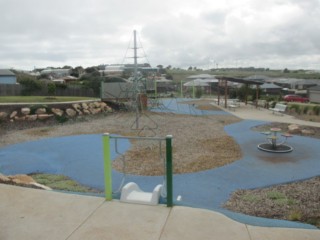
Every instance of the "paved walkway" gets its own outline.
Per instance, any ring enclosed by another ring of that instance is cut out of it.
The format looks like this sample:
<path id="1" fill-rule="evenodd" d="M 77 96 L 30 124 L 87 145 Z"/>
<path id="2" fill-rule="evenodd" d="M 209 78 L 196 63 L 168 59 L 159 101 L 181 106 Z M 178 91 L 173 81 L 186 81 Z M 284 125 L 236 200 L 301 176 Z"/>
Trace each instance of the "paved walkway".
<path id="1" fill-rule="evenodd" d="M 254 106 L 250 105 L 246 105 L 243 103 L 241 103 L 240 107 L 238 107 L 233 110 L 228 109 L 224 108 L 225 107 L 220 104 L 220 106 L 219 106 L 215 104 L 214 105 L 219 107 L 224 111 L 228 112 L 242 119 L 259 120 L 272 122 L 276 122 L 289 123 L 301 125 L 310 126 L 320 127 L 320 123 L 319 122 L 315 122 L 305 121 L 298 119 L 290 115 L 285 114 L 281 115 L 276 113 L 277 114 L 273 114 L 270 110 L 263 108 L 255 108 Z"/>
<path id="2" fill-rule="evenodd" d="M 320 230 L 271 228 L 252 226 L 236 222 L 219 213 L 207 210 L 176 206 L 172 208 L 168 208 L 162 205 L 154 206 L 127 204 L 116 201 L 106 202 L 103 198 L 62 193 L 31 189 L 0 184 L 0 240 L 32 240 L 36 239 L 57 240 L 106 239 L 129 240 L 133 239 L 146 240 L 200 239 L 221 240 L 278 240 L 282 239 L 299 240 L 320 240 Z"/>

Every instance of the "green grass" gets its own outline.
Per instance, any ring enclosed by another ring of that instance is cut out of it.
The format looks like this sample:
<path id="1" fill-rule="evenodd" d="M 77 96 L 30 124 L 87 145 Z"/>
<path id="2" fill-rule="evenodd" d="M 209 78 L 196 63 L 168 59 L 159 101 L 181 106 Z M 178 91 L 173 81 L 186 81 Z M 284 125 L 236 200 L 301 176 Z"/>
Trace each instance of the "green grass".
<path id="1" fill-rule="evenodd" d="M 257 202 L 261 200 L 262 199 L 258 196 L 253 194 L 247 193 L 249 194 L 244 194 L 246 195 L 242 196 L 242 200 L 244 201 L 251 202 Z"/>
<path id="2" fill-rule="evenodd" d="M 34 174 L 30 174 L 31 177 L 37 182 L 44 185 L 56 190 L 70 191 L 75 192 L 95 192 L 95 193 L 99 192 L 99 191 L 79 184 L 75 181 L 63 175 L 47 174 L 40 173 L 36 173 Z"/>
<path id="3" fill-rule="evenodd" d="M 60 102 L 69 102 L 73 101 L 90 100 L 94 100 L 97 98 L 83 97 L 78 97 L 58 96 L 54 97 L 40 96 L 1 96 L 0 99 L 0 103 L 41 103 Z"/>

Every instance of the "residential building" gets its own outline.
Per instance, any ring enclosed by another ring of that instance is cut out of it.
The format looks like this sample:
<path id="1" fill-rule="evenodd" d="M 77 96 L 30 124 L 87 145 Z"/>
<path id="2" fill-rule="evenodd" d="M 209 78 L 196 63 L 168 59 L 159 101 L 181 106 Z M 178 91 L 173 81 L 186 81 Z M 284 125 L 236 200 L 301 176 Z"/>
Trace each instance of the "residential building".
<path id="1" fill-rule="evenodd" d="M 0 69 L 0 84 L 16 84 L 17 82 L 16 76 L 12 71 L 5 69 Z"/>

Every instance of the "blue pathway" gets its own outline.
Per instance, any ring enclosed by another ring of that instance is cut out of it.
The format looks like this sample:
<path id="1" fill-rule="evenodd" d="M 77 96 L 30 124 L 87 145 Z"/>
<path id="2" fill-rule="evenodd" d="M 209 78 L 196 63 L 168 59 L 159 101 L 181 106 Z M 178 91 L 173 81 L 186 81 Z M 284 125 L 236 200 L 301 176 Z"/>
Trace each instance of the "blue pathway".
<path id="1" fill-rule="evenodd" d="M 320 140 L 297 136 L 290 138 L 289 143 L 294 149 L 292 153 L 279 154 L 264 152 L 257 149 L 257 144 L 265 141 L 263 134 L 249 130 L 252 127 L 266 122 L 246 120 L 225 127 L 225 131 L 237 141 L 243 151 L 243 158 L 231 164 L 215 169 L 187 174 L 174 175 L 174 199 L 181 194 L 182 200 L 179 204 L 219 211 L 238 221 L 254 225 L 266 226 L 314 228 L 313 226 L 292 222 L 252 217 L 224 210 L 221 206 L 229 197 L 232 192 L 238 189 L 250 189 L 310 178 L 319 175 L 320 169 L 320 150 Z M 68 176 L 82 184 L 104 190 L 102 144 L 102 135 L 79 135 L 73 136 L 44 139 L 42 140 L 22 143 L 0 148 L 0 172 L 4 174 L 27 174 L 37 172 L 60 174 Z M 152 191 L 156 185 L 164 181 L 163 177 L 154 177 L 127 175 L 126 182 L 135 181 L 144 191 Z M 180 104 L 172 99 L 162 111 L 172 111 L 176 109 L 180 113 L 189 111 L 201 115 L 194 107 L 184 104 Z M 120 185 L 122 174 L 113 170 L 113 188 L 117 189 Z M 120 147 L 121 152 L 125 151 L 131 146 L 127 140 L 121 140 Z M 223 114 L 223 111 L 209 111 L 213 114 Z M 111 141 L 111 150 L 114 150 L 114 141 Z M 116 153 L 112 151 L 112 157 L 116 158 Z"/>

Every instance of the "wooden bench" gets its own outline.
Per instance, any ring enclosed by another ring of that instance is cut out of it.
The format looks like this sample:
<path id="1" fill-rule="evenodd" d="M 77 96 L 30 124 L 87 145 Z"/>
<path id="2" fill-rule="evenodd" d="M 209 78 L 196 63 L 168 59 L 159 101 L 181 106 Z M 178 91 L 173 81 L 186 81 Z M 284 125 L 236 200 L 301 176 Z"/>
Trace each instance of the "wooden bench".
<path id="1" fill-rule="evenodd" d="M 283 104 L 277 103 L 274 108 L 269 108 L 269 110 L 270 110 L 274 113 L 272 114 L 278 113 L 282 115 L 283 115 L 283 114 L 286 110 L 287 105 Z"/>

